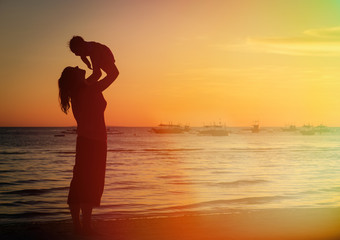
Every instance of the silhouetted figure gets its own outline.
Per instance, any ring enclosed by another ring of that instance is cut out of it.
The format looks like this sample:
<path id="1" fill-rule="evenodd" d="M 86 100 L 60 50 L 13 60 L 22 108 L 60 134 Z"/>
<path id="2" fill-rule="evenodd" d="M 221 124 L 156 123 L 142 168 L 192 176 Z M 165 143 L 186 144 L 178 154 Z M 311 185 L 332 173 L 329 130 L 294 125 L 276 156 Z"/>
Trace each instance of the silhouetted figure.
<path id="1" fill-rule="evenodd" d="M 89 82 L 94 82 L 98 80 L 101 76 L 101 68 L 107 75 L 114 74 L 114 66 L 115 60 L 113 55 L 110 49 L 106 46 L 102 44 L 92 41 L 85 41 L 81 36 L 75 36 L 70 40 L 69 45 L 70 49 L 76 56 L 80 56 L 82 60 L 88 67 L 88 68 L 93 69 L 93 73 L 88 79 Z M 89 61 L 87 57 L 89 57 L 92 63 L 92 67 Z"/>
<path id="2" fill-rule="evenodd" d="M 75 230 L 78 233 L 92 234 L 91 222 L 92 208 L 100 205 L 101 197 L 103 192 L 106 166 L 107 144 L 107 138 L 106 127 L 104 117 L 104 112 L 107 104 L 103 96 L 102 92 L 114 82 L 119 73 L 117 68 L 114 63 L 108 63 L 106 67 L 110 66 L 110 69 L 104 69 L 110 73 L 100 81 L 85 79 L 85 70 L 75 67 L 65 67 L 58 82 L 60 103 L 62 111 L 67 114 L 71 104 L 73 114 L 77 124 L 77 136 L 75 164 L 67 202 L 69 206 Z M 82 212 L 82 222 L 80 222 L 80 209 Z"/>

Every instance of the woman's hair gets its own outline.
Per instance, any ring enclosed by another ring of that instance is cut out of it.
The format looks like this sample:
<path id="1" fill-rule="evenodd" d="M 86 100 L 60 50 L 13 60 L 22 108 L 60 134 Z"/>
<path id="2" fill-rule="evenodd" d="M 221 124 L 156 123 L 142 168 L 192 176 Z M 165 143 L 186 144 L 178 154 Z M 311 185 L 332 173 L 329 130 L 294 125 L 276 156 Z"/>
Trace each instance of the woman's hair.
<path id="1" fill-rule="evenodd" d="M 83 38 L 79 36 L 73 36 L 71 40 L 69 42 L 69 46 L 70 50 L 74 53 L 78 51 L 76 50 L 78 50 L 80 45 L 85 42 Z"/>
<path id="2" fill-rule="evenodd" d="M 59 91 L 59 99 L 61 110 L 66 114 L 67 114 L 70 107 L 70 102 L 72 93 L 73 93 L 76 88 L 76 76 L 74 72 L 74 68 L 70 67 L 66 67 L 63 71 L 58 81 Z"/>

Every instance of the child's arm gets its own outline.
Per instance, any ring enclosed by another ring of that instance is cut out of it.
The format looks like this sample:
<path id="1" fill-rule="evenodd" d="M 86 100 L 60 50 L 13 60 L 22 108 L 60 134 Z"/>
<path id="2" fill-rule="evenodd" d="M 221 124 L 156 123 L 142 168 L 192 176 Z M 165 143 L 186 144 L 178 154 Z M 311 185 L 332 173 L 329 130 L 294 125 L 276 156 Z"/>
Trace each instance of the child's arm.
<path id="1" fill-rule="evenodd" d="M 81 60 L 86 64 L 89 69 L 92 69 L 91 64 L 86 56 L 81 56 Z"/>
<path id="2" fill-rule="evenodd" d="M 97 67 L 97 63 L 92 61 L 93 67 L 93 71 L 91 75 L 86 79 L 87 84 L 91 85 L 92 84 L 98 81 L 100 78 L 102 74 L 101 70 L 98 65 Z"/>

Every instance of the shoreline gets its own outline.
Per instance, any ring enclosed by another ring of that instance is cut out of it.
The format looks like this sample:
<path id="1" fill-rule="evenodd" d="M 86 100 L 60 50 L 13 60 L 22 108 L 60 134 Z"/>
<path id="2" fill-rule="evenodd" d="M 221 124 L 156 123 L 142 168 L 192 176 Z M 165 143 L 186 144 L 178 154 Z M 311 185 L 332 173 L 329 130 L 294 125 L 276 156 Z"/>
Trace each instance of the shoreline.
<path id="1" fill-rule="evenodd" d="M 1 239 L 61 239 L 65 240 L 78 239 L 104 239 L 102 240 L 111 239 L 124 240 L 135 239 L 164 240 L 183 239 L 193 240 L 198 239 L 227 240 L 279 240 L 335 240 L 340 239 L 340 208 L 299 208 L 295 209 L 273 209 L 251 210 L 242 210 L 224 214 L 191 215 L 176 217 L 143 218 L 125 219 L 93 219 L 93 225 L 95 230 L 104 235 L 98 236 L 79 236 L 73 234 L 71 220 L 52 221 L 50 222 L 10 223 L 0 224 L 0 233 Z"/>

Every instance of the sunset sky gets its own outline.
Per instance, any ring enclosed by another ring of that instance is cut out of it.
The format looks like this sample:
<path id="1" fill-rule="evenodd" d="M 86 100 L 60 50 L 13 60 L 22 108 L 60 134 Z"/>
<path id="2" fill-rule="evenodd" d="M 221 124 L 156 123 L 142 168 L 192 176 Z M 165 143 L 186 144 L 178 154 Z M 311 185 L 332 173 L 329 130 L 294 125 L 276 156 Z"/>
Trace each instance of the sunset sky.
<path id="1" fill-rule="evenodd" d="M 77 56 L 71 53 L 67 45 L 72 35 L 81 35 L 86 40 L 101 42 L 110 47 L 115 56 L 120 75 L 114 84 L 103 93 L 108 103 L 106 114 L 107 125 L 124 126 L 151 126 L 169 122 L 187 124 L 194 126 L 220 121 L 230 126 L 249 126 L 257 119 L 262 126 L 283 126 L 287 124 L 324 124 L 330 126 L 340 126 L 340 1 L 290 0 L 286 1 L 256 0 L 241 1 L 213 0 L 206 1 L 182 0 L 158 0 L 72 1 L 32 0 L 28 1 L 0 0 L 0 126 L 70 126 L 75 124 L 72 114 L 66 115 L 59 109 L 57 81 L 65 66 L 78 66 L 90 72 Z"/>

